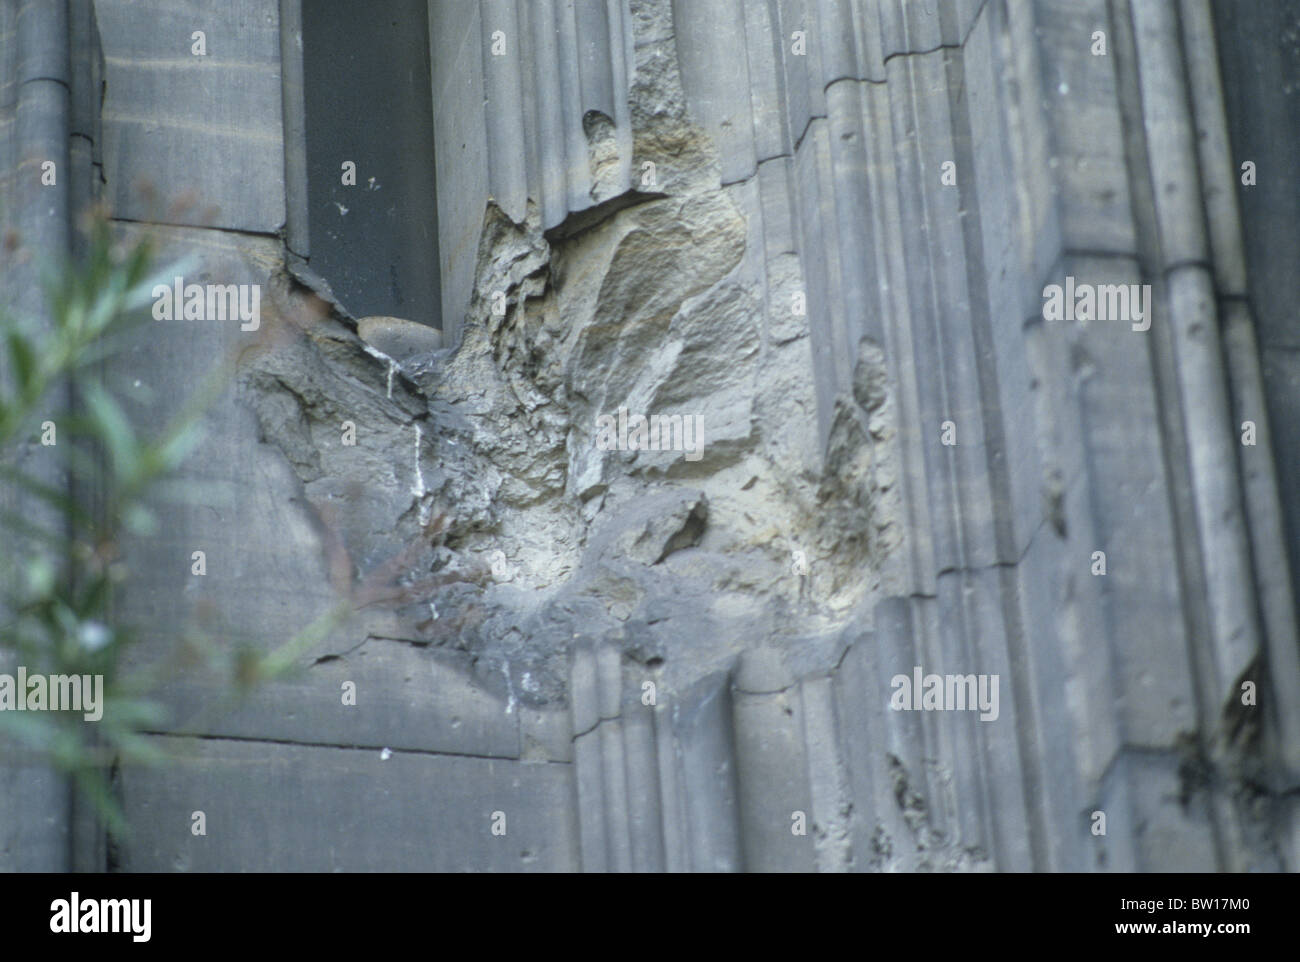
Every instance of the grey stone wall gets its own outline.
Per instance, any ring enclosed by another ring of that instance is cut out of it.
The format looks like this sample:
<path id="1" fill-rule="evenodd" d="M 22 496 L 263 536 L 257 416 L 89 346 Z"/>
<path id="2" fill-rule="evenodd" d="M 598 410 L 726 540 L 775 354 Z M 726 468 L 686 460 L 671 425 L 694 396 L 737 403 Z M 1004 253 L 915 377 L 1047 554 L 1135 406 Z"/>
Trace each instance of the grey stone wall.
<path id="1" fill-rule="evenodd" d="M 74 229 L 75 211 L 83 210 L 95 195 L 101 160 L 101 132 L 96 93 L 103 78 L 93 6 L 86 0 L 58 3 L 6 0 L 0 3 L 0 310 L 24 323 L 29 334 L 49 323 L 44 309 L 43 278 L 82 250 L 80 235 Z M 0 738 L 0 866 L 19 870 L 64 869 L 102 861 L 103 843 L 78 805 L 68 780 L 52 772 L 17 746 Z M 92 493 L 73 490 L 70 479 L 48 463 L 34 437 L 0 454 L 0 464 L 23 468 L 29 476 L 91 500 Z M 42 523 L 53 520 L 47 506 L 7 485 L 0 485 L 0 509 Z M 13 673 L 16 659 L 14 652 L 0 650 L 0 672 Z M 6 543 L 2 549 L 12 557 L 33 550 L 29 543 Z M 0 384 L 10 378 L 7 361 L 0 365 Z M 8 619 L 1 605 L 0 618 Z"/>
<path id="2" fill-rule="evenodd" d="M 225 354 L 239 362 L 182 480 L 202 498 L 163 506 L 165 536 L 134 545 L 119 616 L 145 626 L 156 647 L 194 618 L 227 646 L 273 647 L 360 585 L 387 586 L 299 659 L 300 672 L 232 708 L 215 679 L 183 671 L 166 688 L 173 719 L 152 737 L 178 759 L 166 769 L 122 771 L 119 789 L 138 833 L 114 848 L 129 869 L 854 870 L 1292 870 L 1300 860 L 1300 653 L 1294 610 L 1291 473 L 1284 252 L 1294 249 L 1295 152 L 1243 118 L 1259 105 L 1275 121 L 1295 113 L 1294 4 L 1259 4 L 1238 17 L 1205 0 L 494 0 L 429 3 L 444 348 L 396 362 L 367 350 L 351 317 L 295 279 L 279 233 L 294 213 L 281 89 L 282 3 L 250 0 L 222 7 L 96 0 L 105 63 L 104 178 L 124 238 L 147 230 L 213 282 L 263 285 L 263 325 L 157 324 L 116 370 L 164 401 L 181 398 Z M 1085 284 L 1150 284 L 1149 331 L 1120 320 L 1045 320 L 1043 289 L 1070 276 Z M 913 670 L 999 678 L 999 713 L 891 710 L 892 680 Z M 619 411 L 702 418 L 702 451 L 603 450 L 598 419 Z M 130 191 L 142 175 L 167 199 L 193 188 L 201 202 L 189 213 L 147 208 Z M 30 868 L 55 825 L 0 850 L 5 867 Z M 1260 43 L 1284 80 L 1267 82 L 1245 61 Z M 209 56 L 189 56 L 194 29 L 207 30 Z M 207 576 L 190 575 L 191 551 L 207 552 Z M 1242 186 L 1240 164 L 1257 160 L 1258 184 Z M 207 813 L 208 836 L 190 834 L 195 810 Z"/>

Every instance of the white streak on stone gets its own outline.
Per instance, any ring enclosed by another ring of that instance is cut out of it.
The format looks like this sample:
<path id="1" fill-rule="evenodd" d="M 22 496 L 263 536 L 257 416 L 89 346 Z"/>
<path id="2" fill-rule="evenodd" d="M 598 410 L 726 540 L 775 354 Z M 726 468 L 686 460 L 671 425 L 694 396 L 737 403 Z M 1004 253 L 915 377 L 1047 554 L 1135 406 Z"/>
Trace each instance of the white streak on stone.
<path id="1" fill-rule="evenodd" d="M 420 460 L 420 454 L 422 435 L 420 426 L 416 423 L 415 462 L 415 482 L 410 492 L 419 504 L 418 520 L 421 527 L 428 526 L 432 506 L 429 501 L 423 500 L 427 492 L 423 478 Z"/>
<path id="2" fill-rule="evenodd" d="M 364 349 L 370 355 L 387 363 L 388 365 L 387 382 L 387 398 L 392 399 L 393 376 L 398 368 L 398 362 L 390 356 L 366 343 L 363 342 Z"/>
<path id="3" fill-rule="evenodd" d="M 416 423 L 415 428 L 416 435 L 415 448 L 415 484 L 411 491 L 415 498 L 422 498 L 426 492 L 420 462 L 420 449 L 422 438 L 422 434 L 420 426 Z"/>
<path id="4" fill-rule="evenodd" d="M 427 493 L 422 473 L 420 457 L 422 434 L 420 426 L 416 423 L 415 458 L 414 473 L 415 479 L 410 492 L 419 505 L 418 521 L 421 527 L 428 526 L 431 512 L 431 503 L 424 500 Z"/>

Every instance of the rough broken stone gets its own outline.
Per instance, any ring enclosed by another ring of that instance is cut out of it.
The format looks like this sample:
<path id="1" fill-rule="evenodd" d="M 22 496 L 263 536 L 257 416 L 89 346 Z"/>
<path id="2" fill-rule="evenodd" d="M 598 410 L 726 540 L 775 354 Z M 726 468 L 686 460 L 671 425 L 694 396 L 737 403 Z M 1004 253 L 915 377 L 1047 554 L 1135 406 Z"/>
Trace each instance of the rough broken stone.
<path id="1" fill-rule="evenodd" d="M 117 610 L 147 623 L 146 644 L 160 645 L 182 617 L 204 612 L 226 637 L 269 648 L 342 597 L 352 615 L 298 658 L 298 672 L 228 713 L 187 714 L 221 701 L 216 681 L 188 673 L 165 692 L 174 717 L 157 741 L 191 758 L 190 769 L 122 772 L 122 795 L 142 834 L 120 854 L 127 869 L 851 870 L 884 871 L 1295 869 L 1299 864 L 1300 704 L 1294 615 L 1297 503 L 1287 451 L 1300 418 L 1276 418 L 1276 441 L 1238 446 L 1235 424 L 1297 409 L 1288 327 L 1296 193 L 1286 178 L 1238 187 L 1241 144 L 1285 169 L 1291 102 L 1253 75 L 1251 45 L 1296 27 L 1292 0 L 1239 14 L 1232 4 L 1106 4 L 1103 0 L 944 0 L 930 4 L 657 0 L 432 4 L 442 332 L 399 318 L 350 318 L 276 236 L 287 201 L 279 166 L 252 191 L 217 165 L 198 178 L 223 215 L 151 226 L 128 204 L 119 233 L 156 232 L 168 254 L 196 253 L 213 280 L 266 285 L 259 340 L 203 328 L 153 328 L 112 370 L 170 405 L 226 349 L 239 356 L 237 381 L 208 418 L 211 439 L 180 478 L 222 496 L 164 509 L 164 538 L 127 547 L 136 569 Z M 163 108 L 164 187 L 177 186 L 198 141 L 176 117 L 206 116 L 210 89 L 160 106 L 159 3 L 98 0 L 110 90 L 101 159 L 79 158 L 85 185 L 100 162 L 116 198 L 152 161 L 144 117 Z M 0 750 L 0 867 L 54 867 L 72 846 L 32 812 L 56 811 L 61 785 Z M 920 665 L 939 673 L 1001 676 L 999 720 L 889 710 L 890 678 Z M 1045 318 L 1041 289 L 1066 273 L 1090 284 L 1151 283 L 1150 331 Z M 703 450 L 601 448 L 598 419 L 619 413 L 701 418 Z M 197 791 L 230 823 L 257 806 L 275 843 L 199 849 L 167 833 Z M 284 107 L 261 71 L 239 98 L 261 167 L 289 144 Z M 248 0 L 247 63 L 278 68 L 276 0 Z M 488 847 L 478 815 L 490 796 L 520 810 L 518 850 Z M 15 156 L 15 108 L 0 89 L 0 157 Z M 174 561 L 205 545 L 210 573 L 200 585 Z M 446 847 L 395 845 L 435 821 Z M 1112 24 L 1106 60 L 1087 52 L 1093 23 Z M 1272 74 L 1294 67 L 1294 51 L 1263 42 Z M 516 57 L 484 54 L 503 17 Z M 1248 681 L 1270 695 L 1269 714 L 1238 702 Z M 24 198 L 9 166 L 0 165 L 0 199 Z M 14 217 L 32 233 L 43 225 L 29 199 Z M 1110 835 L 1091 835 L 1088 815 L 1108 811 Z M 359 683 L 355 713 L 338 703 L 345 682 Z M 148 425 L 157 411 L 134 399 L 130 416 Z M 1109 558 L 1104 579 L 1088 569 L 1099 549 Z M 0 28 L 0 63 L 18 40 Z"/>
<path id="2" fill-rule="evenodd" d="M 401 364 L 416 356 L 439 350 L 442 346 L 441 333 L 438 329 L 401 318 L 373 316 L 357 319 L 358 335 L 370 346 Z"/>

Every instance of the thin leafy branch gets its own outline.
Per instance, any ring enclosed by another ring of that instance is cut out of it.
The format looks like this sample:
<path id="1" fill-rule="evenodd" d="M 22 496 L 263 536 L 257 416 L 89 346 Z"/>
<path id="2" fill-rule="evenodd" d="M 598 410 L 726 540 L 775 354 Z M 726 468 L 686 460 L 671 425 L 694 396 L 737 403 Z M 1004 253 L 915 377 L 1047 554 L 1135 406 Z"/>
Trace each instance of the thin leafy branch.
<path id="1" fill-rule="evenodd" d="M 123 548 L 128 539 L 155 536 L 159 526 L 149 498 L 182 464 L 201 439 L 202 416 L 228 385 L 236 364 L 232 356 L 219 362 L 157 433 L 146 437 L 137 429 L 110 383 L 108 362 L 149 318 L 153 287 L 182 272 L 175 264 L 155 272 L 153 243 L 147 236 L 127 246 L 114 241 L 110 219 L 101 211 L 89 220 L 89 242 L 84 260 L 52 270 L 46 281 L 47 310 L 43 319 L 15 317 L 0 304 L 0 636 L 0 667 L 19 666 L 46 676 L 103 676 L 102 717 L 95 722 L 65 711 L 0 711 L 0 749 L 20 748 L 72 777 L 115 837 L 127 837 L 129 828 L 109 783 L 112 766 L 167 761 L 167 756 L 146 733 L 165 729 L 167 721 L 157 690 L 184 671 L 215 666 L 227 689 L 215 708 L 225 708 L 257 685 L 295 670 L 303 655 L 351 613 L 354 602 L 346 596 L 290 640 L 268 650 L 217 643 L 189 623 L 162 626 L 170 643 L 126 667 L 125 653 L 138 642 L 139 631 L 115 617 L 114 598 L 131 575 Z"/>

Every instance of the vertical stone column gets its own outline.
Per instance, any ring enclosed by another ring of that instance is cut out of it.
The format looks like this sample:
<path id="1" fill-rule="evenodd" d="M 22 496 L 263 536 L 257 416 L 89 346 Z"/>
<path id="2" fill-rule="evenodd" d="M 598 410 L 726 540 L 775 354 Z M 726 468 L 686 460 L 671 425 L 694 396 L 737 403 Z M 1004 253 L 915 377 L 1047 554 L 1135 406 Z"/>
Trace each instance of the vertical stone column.
<path id="1" fill-rule="evenodd" d="M 43 273 L 60 267 L 71 256 L 72 206 L 77 175 L 70 162 L 73 107 L 72 9 L 69 0 L 8 0 L 0 10 L 0 59 L 17 66 L 5 85 L 8 104 L 0 102 L 0 141 L 9 140 L 3 151 L 13 162 L 4 198 L 8 228 L 16 233 L 18 250 L 6 253 L 0 270 L 6 313 L 35 330 L 51 324 L 44 302 Z M 68 779 L 12 743 L 0 743 L 0 871 L 65 871 L 71 867 L 71 786 Z M 45 467 L 41 460 L 47 450 L 22 438 L 12 461 L 48 485 L 67 486 L 67 479 L 57 467 Z M 24 517 L 36 517 L 51 527 L 58 524 L 56 515 L 7 483 L 0 487 L 5 509 Z M 25 543 L 5 546 L 16 561 L 12 574 L 24 577 L 24 560 L 47 547 Z M 14 653 L 0 651 L 0 671 L 14 672 Z M 83 145 L 77 145 L 77 159 L 84 169 L 89 159 Z M 87 194 L 84 183 L 75 193 L 83 200 Z M 84 46 L 89 38 L 79 29 L 78 39 Z M 85 14 L 84 4 L 75 4 L 75 11 Z M 41 180 L 52 172 L 53 184 Z M 0 363 L 0 376 L 9 376 Z"/>

